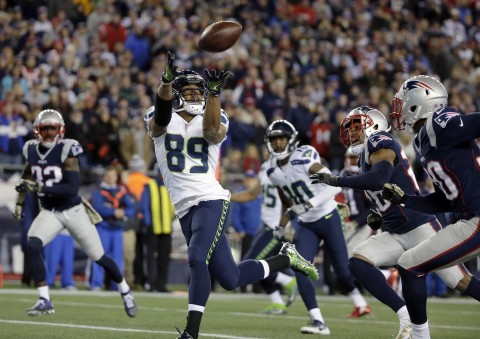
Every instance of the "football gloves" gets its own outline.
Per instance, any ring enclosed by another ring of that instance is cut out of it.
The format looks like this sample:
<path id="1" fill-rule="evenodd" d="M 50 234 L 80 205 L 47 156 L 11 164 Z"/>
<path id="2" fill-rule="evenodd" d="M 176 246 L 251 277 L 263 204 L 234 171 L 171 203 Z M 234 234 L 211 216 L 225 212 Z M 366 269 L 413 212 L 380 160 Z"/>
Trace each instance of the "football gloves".
<path id="1" fill-rule="evenodd" d="M 402 189 L 398 186 L 396 184 L 386 183 L 384 186 L 382 193 L 382 197 L 396 205 L 403 204 L 406 200 L 407 197 Z"/>
<path id="2" fill-rule="evenodd" d="M 338 186 L 337 184 L 338 176 L 335 175 L 330 173 L 323 173 L 318 173 L 312 174 L 308 177 L 312 180 L 311 184 L 317 184 L 322 183 L 331 186 Z"/>
<path id="3" fill-rule="evenodd" d="M 13 210 L 12 214 L 15 220 L 21 221 L 23 218 L 23 205 L 18 203 L 15 205 L 14 212 Z"/>
<path id="4" fill-rule="evenodd" d="M 177 70 L 177 66 L 174 65 L 175 56 L 176 55 L 169 51 L 167 51 L 167 64 L 163 74 L 162 75 L 162 81 L 164 84 L 168 84 L 172 82 L 180 73 Z"/>
<path id="5" fill-rule="evenodd" d="M 311 208 L 305 203 L 301 204 L 298 204 L 294 205 L 287 209 L 286 213 L 285 214 L 289 215 L 290 219 L 293 219 L 302 214 L 308 211 Z"/>
<path id="6" fill-rule="evenodd" d="M 382 226 L 382 215 L 377 212 L 373 210 L 370 210 L 370 213 L 367 218 L 367 223 L 373 231 L 374 230 L 379 230 Z"/>
<path id="7" fill-rule="evenodd" d="M 233 73 L 229 71 L 218 71 L 218 72 L 214 69 L 213 68 L 210 72 L 208 69 L 205 69 L 205 73 L 208 79 L 207 86 L 208 93 L 211 95 L 216 96 L 220 95 L 220 94 L 226 83 L 228 78 L 232 75 L 233 75 Z"/>
<path id="8" fill-rule="evenodd" d="M 285 241 L 285 227 L 278 225 L 278 227 L 277 225 L 273 231 L 273 235 L 277 240 L 281 241 Z"/>
<path id="9" fill-rule="evenodd" d="M 22 179 L 20 183 L 15 186 L 16 191 L 20 193 L 39 192 L 41 192 L 42 186 L 38 184 L 38 183 L 32 180 L 26 179 Z"/>

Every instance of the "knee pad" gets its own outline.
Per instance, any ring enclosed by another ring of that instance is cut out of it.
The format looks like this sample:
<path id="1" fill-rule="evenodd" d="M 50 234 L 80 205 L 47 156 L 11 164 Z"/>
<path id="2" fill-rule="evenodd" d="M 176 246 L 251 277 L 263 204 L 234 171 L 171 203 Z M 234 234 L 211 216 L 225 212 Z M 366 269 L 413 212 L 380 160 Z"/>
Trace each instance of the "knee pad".
<path id="1" fill-rule="evenodd" d="M 40 253 L 41 253 L 43 247 L 43 243 L 39 238 L 35 237 L 30 237 L 28 239 L 26 248 L 29 255 L 36 255 Z"/>

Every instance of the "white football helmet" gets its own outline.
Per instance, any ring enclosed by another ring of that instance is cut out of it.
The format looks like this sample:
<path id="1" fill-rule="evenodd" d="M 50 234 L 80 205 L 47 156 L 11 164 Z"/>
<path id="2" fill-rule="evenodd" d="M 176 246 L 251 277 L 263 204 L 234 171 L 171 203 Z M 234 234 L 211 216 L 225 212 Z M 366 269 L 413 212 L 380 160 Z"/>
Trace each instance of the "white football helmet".
<path id="1" fill-rule="evenodd" d="M 264 138 L 269 154 L 278 160 L 282 160 L 286 158 L 291 154 L 298 144 L 297 138 L 298 132 L 291 123 L 286 120 L 276 120 L 269 125 L 266 131 Z M 284 150 L 280 152 L 275 152 L 272 146 L 270 138 L 284 136 L 288 137 L 288 142 Z"/>
<path id="2" fill-rule="evenodd" d="M 153 117 L 155 111 L 155 107 L 154 106 L 150 106 L 152 107 L 148 108 L 144 115 L 144 120 L 146 131 L 149 136 L 153 135 L 151 134 L 150 121 Z"/>
<path id="3" fill-rule="evenodd" d="M 340 136 L 342 143 L 345 147 L 350 147 L 352 153 L 359 156 L 364 151 L 367 140 L 369 136 L 379 131 L 388 131 L 390 128 L 384 115 L 376 109 L 366 106 L 360 106 L 350 111 L 340 125 Z M 363 141 L 361 138 L 362 134 L 364 136 Z"/>
<path id="4" fill-rule="evenodd" d="M 63 139 L 65 132 L 65 125 L 64 120 L 62 116 L 58 111 L 51 109 L 48 109 L 41 111 L 35 119 L 33 125 L 33 130 L 35 137 L 40 143 L 43 147 L 50 148 L 57 144 L 59 140 Z"/>
<path id="5" fill-rule="evenodd" d="M 402 85 L 400 89 L 396 94 L 392 102 L 392 110 L 390 119 L 393 129 L 398 130 L 406 129 L 409 134 L 416 135 L 413 127 L 418 120 L 427 118 L 434 112 L 439 109 L 447 106 L 448 100 L 448 94 L 445 88 L 441 82 L 432 77 L 424 75 L 419 75 L 407 79 Z"/>
<path id="6" fill-rule="evenodd" d="M 207 85 L 205 81 L 197 72 L 189 70 L 184 70 L 180 72 L 180 75 L 175 78 L 172 83 L 173 95 L 173 110 L 176 112 L 186 111 L 190 114 L 195 115 L 203 114 L 205 109 L 207 93 Z M 184 93 L 184 87 L 188 85 L 196 85 L 200 93 L 200 100 L 189 101 L 185 100 Z"/>

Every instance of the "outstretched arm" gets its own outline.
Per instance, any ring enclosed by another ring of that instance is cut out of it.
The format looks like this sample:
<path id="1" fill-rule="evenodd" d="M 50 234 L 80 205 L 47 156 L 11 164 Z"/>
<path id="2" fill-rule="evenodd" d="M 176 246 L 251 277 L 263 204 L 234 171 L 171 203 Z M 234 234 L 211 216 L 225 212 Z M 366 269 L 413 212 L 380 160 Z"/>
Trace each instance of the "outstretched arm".
<path id="1" fill-rule="evenodd" d="M 208 79 L 207 88 L 208 92 L 203 120 L 203 134 L 205 139 L 212 144 L 218 144 L 225 138 L 226 132 L 226 127 L 221 122 L 221 113 L 220 94 L 228 78 L 233 74 L 227 71 L 205 70 Z"/>
<path id="2" fill-rule="evenodd" d="M 243 191 L 235 193 L 232 193 L 231 196 L 230 200 L 233 202 L 248 202 L 256 199 L 260 193 L 260 182 L 259 180 L 255 180 L 255 184 L 252 186 Z"/>

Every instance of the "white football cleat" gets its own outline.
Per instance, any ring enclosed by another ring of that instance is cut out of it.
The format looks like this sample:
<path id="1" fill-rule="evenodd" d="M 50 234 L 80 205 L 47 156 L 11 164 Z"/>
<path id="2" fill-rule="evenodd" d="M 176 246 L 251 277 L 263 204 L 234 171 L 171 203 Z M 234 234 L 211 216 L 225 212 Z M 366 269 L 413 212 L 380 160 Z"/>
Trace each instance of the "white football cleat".
<path id="1" fill-rule="evenodd" d="M 400 325 L 400 328 L 398 333 L 396 337 L 396 339 L 409 339 L 413 338 L 412 332 L 412 328 L 411 324 L 407 324 L 405 325 Z"/>
<path id="2" fill-rule="evenodd" d="M 304 334 L 310 334 L 329 335 L 330 331 L 328 327 L 322 321 L 318 320 L 313 320 L 313 321 L 308 324 L 308 325 L 301 327 L 300 332 Z"/>

